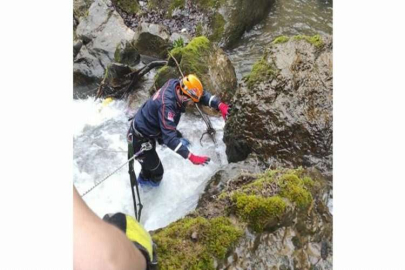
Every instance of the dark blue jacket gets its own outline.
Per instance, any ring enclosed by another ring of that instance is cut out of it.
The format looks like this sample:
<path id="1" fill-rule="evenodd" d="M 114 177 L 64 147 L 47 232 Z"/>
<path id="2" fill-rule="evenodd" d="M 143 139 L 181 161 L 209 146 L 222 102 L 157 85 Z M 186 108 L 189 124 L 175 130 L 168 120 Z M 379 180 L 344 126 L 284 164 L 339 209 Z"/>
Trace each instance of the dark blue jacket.
<path id="1" fill-rule="evenodd" d="M 177 137 L 176 128 L 180 120 L 181 114 L 185 112 L 185 108 L 177 97 L 176 88 L 180 86 L 180 81 L 175 79 L 171 79 L 147 101 L 143 105 L 136 114 L 132 123 L 136 129 L 145 136 L 149 138 L 161 138 L 164 144 L 174 151 L 181 155 L 183 158 L 187 158 L 189 154 L 189 151 L 186 146 L 182 145 L 181 140 Z M 219 98 L 212 95 L 205 89 L 199 103 L 217 109 L 220 102 Z"/>

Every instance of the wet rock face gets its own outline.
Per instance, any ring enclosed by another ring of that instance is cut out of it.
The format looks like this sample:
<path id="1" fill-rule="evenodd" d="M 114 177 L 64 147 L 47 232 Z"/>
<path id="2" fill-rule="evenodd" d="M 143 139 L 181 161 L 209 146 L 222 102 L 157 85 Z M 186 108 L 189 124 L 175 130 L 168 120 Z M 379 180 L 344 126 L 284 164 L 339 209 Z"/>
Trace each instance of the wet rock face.
<path id="1" fill-rule="evenodd" d="M 169 41 L 170 36 L 167 28 L 160 25 L 154 24 L 142 23 L 138 28 L 135 37 L 135 48 L 142 54 L 160 59 L 165 59 L 167 56 L 167 52 L 171 45 Z"/>
<path id="2" fill-rule="evenodd" d="M 133 41 L 131 42 L 127 40 L 122 40 L 117 46 L 114 55 L 114 59 L 116 63 L 127 64 L 125 65 L 133 66 L 137 65 L 140 61 L 140 55 L 138 51 L 135 46 Z"/>
<path id="3" fill-rule="evenodd" d="M 257 62 L 243 84 L 237 92 L 233 101 L 234 107 L 225 127 L 224 140 L 227 146 L 226 152 L 230 163 L 245 159 L 252 151 L 259 156 L 261 161 L 272 166 L 315 166 L 323 172 L 331 176 L 332 169 L 332 39 L 328 37 L 317 38 L 303 37 L 295 37 L 286 42 L 272 45 L 268 48 L 262 59 Z"/>
<path id="4" fill-rule="evenodd" d="M 80 50 L 77 55 L 73 67 L 73 72 L 74 94 L 74 98 L 83 98 L 89 95 L 95 94 L 97 87 L 98 83 L 102 80 L 104 72 L 104 68 L 101 64 L 98 58 L 85 46 L 81 46 Z"/>
<path id="5" fill-rule="evenodd" d="M 326 242 L 318 242 L 311 239 L 304 244 L 299 241 L 294 229 L 288 227 L 279 229 L 273 233 L 265 233 L 258 235 L 253 235 L 243 238 L 233 252 L 227 259 L 226 263 L 220 269 L 244 269 L 249 270 L 264 269 L 262 270 L 271 269 L 333 269 L 332 258 L 331 254 L 321 258 L 322 246 L 330 245 Z"/>
<path id="6" fill-rule="evenodd" d="M 229 0 L 231 1 L 226 1 L 222 8 L 225 10 L 224 14 L 224 18 L 226 22 L 225 28 L 222 36 L 220 39 L 226 48 L 232 47 L 233 44 L 243 35 L 245 31 L 249 30 L 256 24 L 262 20 L 267 16 L 270 9 L 273 5 L 275 1 L 273 0 Z"/>
<path id="7" fill-rule="evenodd" d="M 81 47 L 74 60 L 74 97 L 86 95 L 86 93 L 93 93 L 94 85 L 98 83 L 102 80 L 104 72 L 108 65 L 114 61 L 116 50 L 122 41 L 131 41 L 134 37 L 135 33 L 125 25 L 121 17 L 111 6 L 111 1 L 95 0 L 88 11 L 88 15 L 82 18 L 76 30 L 76 35 L 77 39 L 81 40 L 83 44 Z"/>
<path id="8" fill-rule="evenodd" d="M 86 16 L 86 14 L 91 5 L 94 1 L 95 0 L 74 0 L 73 3 L 73 9 L 74 15 L 79 21 L 81 17 Z"/>
<path id="9" fill-rule="evenodd" d="M 248 163 L 229 164 L 221 171 L 216 174 L 210 182 L 204 195 L 199 202 L 196 210 L 183 219 L 175 222 L 168 227 L 159 230 L 153 237 L 158 246 L 158 254 L 165 265 L 164 269 L 171 269 L 168 265 L 176 269 L 316 269 L 332 269 L 332 217 L 327 207 L 330 186 L 321 173 L 315 169 L 288 169 L 266 170 L 259 173 L 247 171 L 243 168 L 253 169 L 251 158 Z M 226 243 L 225 246 L 217 247 L 213 250 L 221 250 L 221 254 L 207 254 L 203 257 L 201 250 L 204 250 L 205 229 L 210 227 L 207 222 L 216 221 L 219 217 L 227 227 L 219 226 L 226 230 L 217 231 L 216 238 L 209 241 L 208 250 L 212 250 L 213 245 Z M 193 255 L 197 250 L 199 259 L 204 258 L 204 266 L 198 263 Z M 169 247 L 183 245 L 184 247 L 177 250 Z M 225 232 L 236 232 L 226 237 Z M 188 223 L 200 223 L 197 227 Z M 188 231 L 182 233 L 183 228 Z"/>
<path id="10" fill-rule="evenodd" d="M 161 1 L 155 0 L 149 0 L 147 4 L 142 4 L 141 9 L 137 12 L 129 12 L 118 5 L 115 5 L 128 26 L 135 30 L 141 22 L 146 23 L 160 24 L 169 28 L 171 33 L 184 31 L 193 36 L 206 36 L 211 40 L 215 42 L 220 42 L 221 46 L 230 47 L 248 30 L 267 16 L 270 8 L 273 4 L 275 0 L 198 0 L 194 1 L 186 0 L 165 0 Z"/>
<path id="11" fill-rule="evenodd" d="M 274 189 L 276 181 L 266 185 L 264 178 L 254 179 L 250 176 L 242 175 L 229 183 L 226 193 L 231 195 L 241 191 L 265 197 L 270 196 L 284 196 L 289 198 L 290 202 L 297 199 L 307 191 L 311 192 L 312 201 L 302 208 L 299 205 L 299 200 L 295 201 L 296 206 L 287 205 L 285 213 L 278 218 L 278 223 L 268 224 L 263 231 L 257 232 L 250 225 L 241 239 L 218 269 L 321 269 L 332 269 L 332 217 L 326 206 L 328 201 L 324 195 L 328 193 L 329 188 L 326 179 L 315 169 L 304 170 L 300 169 L 294 171 L 286 172 L 281 178 L 289 185 L 293 182 L 297 185 L 292 197 L 286 194 L 282 189 Z M 249 205 L 249 225 L 252 221 L 253 212 L 259 212 L 252 200 L 253 196 L 247 196 L 253 202 Z M 211 205 L 215 205 L 215 200 L 211 200 L 199 212 L 206 214 Z M 278 178 L 274 171 L 265 173 L 265 177 Z M 300 196 L 297 192 L 300 185 L 303 189 Z M 298 179 L 302 179 L 303 185 L 301 185 Z M 236 203 L 244 204 L 243 200 Z M 271 217 L 265 217 L 270 221 Z"/>

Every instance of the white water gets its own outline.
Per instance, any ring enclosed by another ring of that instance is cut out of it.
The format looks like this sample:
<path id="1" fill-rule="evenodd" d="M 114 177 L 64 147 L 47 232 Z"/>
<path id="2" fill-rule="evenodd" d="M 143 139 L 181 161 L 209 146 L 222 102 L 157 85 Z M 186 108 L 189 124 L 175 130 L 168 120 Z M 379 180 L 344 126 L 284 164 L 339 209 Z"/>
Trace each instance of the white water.
<path id="1" fill-rule="evenodd" d="M 211 177 L 221 166 L 216 154 L 213 142 L 205 135 L 202 148 L 199 142 L 201 134 L 207 129 L 201 117 L 185 114 L 181 118 L 178 128 L 191 142 L 190 150 L 195 154 L 210 156 L 212 161 L 206 166 L 197 166 L 184 159 L 165 146 L 157 146 L 157 152 L 161 159 L 165 172 L 161 185 L 156 188 L 141 188 L 140 192 L 141 200 L 144 206 L 142 213 L 141 222 L 147 230 L 154 230 L 166 226 L 170 223 L 184 216 L 195 208 L 198 201 L 199 196 L 203 191 L 207 182 Z M 73 101 L 74 133 L 74 155 L 73 159 L 74 171 L 73 176 L 74 184 L 81 195 L 127 161 L 127 152 L 126 134 L 129 124 L 127 120 L 134 112 L 128 111 L 125 101 L 114 101 L 107 106 L 103 106 L 100 101 L 95 101 L 91 99 Z M 128 164 L 82 198 L 98 216 L 102 217 L 107 213 L 121 212 L 134 216 L 134 210 L 128 174 Z M 210 117 L 212 124 L 217 131 L 216 136 L 220 158 L 223 164 L 227 163 L 225 152 L 225 145 L 222 140 L 225 122 L 220 117 Z M 138 176 L 141 167 L 139 163 L 135 162 L 135 169 Z"/>

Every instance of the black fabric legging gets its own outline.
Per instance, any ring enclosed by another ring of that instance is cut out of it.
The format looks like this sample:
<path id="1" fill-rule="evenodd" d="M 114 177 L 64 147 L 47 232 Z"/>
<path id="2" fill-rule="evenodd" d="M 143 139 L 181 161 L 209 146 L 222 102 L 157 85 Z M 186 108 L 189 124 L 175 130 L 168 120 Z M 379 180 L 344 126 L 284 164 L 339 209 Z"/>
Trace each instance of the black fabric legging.
<path id="1" fill-rule="evenodd" d="M 133 136 L 133 143 L 132 141 L 134 153 L 137 153 L 141 148 L 142 144 L 148 141 L 153 145 L 152 149 L 148 151 L 142 152 L 137 159 L 141 165 L 142 169 L 140 173 L 145 180 L 150 180 L 154 182 L 159 182 L 163 179 L 164 170 L 162 164 L 158 155 L 156 151 L 156 141 Z"/>

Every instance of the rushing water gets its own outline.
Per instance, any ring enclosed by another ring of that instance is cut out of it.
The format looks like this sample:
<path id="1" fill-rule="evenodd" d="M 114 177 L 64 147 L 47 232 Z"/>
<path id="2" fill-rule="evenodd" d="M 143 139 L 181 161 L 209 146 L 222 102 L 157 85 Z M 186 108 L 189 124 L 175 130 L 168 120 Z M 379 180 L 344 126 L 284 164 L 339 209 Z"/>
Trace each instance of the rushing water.
<path id="1" fill-rule="evenodd" d="M 208 166 L 193 166 L 190 161 L 183 159 L 165 146 L 158 146 L 157 151 L 162 161 L 165 170 L 165 174 L 161 185 L 157 188 L 141 189 L 141 198 L 144 205 L 141 221 L 149 231 L 163 227 L 185 215 L 195 208 L 199 196 L 204 189 L 206 183 L 210 178 L 221 166 L 216 154 L 219 153 L 222 164 L 226 164 L 225 146 L 222 141 L 224 121 L 220 118 L 211 118 L 213 124 L 217 131 L 218 150 L 208 138 L 204 142 L 204 147 L 200 146 L 199 140 L 201 135 L 205 130 L 205 125 L 201 118 L 191 115 L 184 115 L 179 125 L 179 129 L 192 142 L 191 151 L 197 154 L 209 155 L 213 160 Z M 127 119 L 135 112 L 123 101 L 115 101 L 107 106 L 103 106 L 101 102 L 90 99 L 73 101 L 74 133 L 74 183 L 80 194 L 82 194 L 117 168 L 127 161 L 127 153 L 126 134 L 129 123 Z M 277 0 L 266 19 L 244 35 L 233 50 L 227 52 L 234 66 L 239 80 L 250 71 L 252 66 L 261 56 L 265 47 L 277 36 L 303 34 L 307 35 L 322 34 L 332 34 L 332 2 L 323 0 Z M 123 212 L 133 216 L 134 211 L 129 181 L 127 164 L 120 170 L 84 197 L 89 206 L 101 217 L 106 213 Z M 148 87 L 150 87 L 154 73 L 151 72 L 138 96 L 139 100 L 135 110 L 146 100 Z M 136 162 L 135 170 L 138 175 L 140 169 L 140 165 Z M 329 207 L 332 212 L 332 199 Z"/>
<path id="2" fill-rule="evenodd" d="M 225 146 L 222 141 L 224 121 L 216 116 L 211 118 L 212 123 L 217 132 L 216 137 L 219 148 L 215 149 L 213 142 L 205 135 L 202 147 L 199 143 L 200 137 L 207 127 L 200 117 L 185 114 L 181 119 L 178 128 L 192 143 L 190 149 L 193 153 L 210 156 L 213 160 L 206 166 L 197 166 L 184 159 L 165 146 L 158 146 L 157 151 L 162 161 L 165 171 L 161 185 L 157 188 L 141 188 L 140 193 L 141 199 L 144 206 L 141 221 L 148 230 L 152 230 L 163 227 L 185 215 L 196 207 L 199 196 L 203 191 L 206 183 L 219 168 L 227 163 L 225 152 Z M 82 100 L 73 100 L 74 122 L 74 184 L 81 195 L 127 161 L 127 152 L 126 133 L 129 125 L 128 118 L 135 112 L 129 108 L 126 101 L 114 101 L 105 107 L 101 101 L 95 101 L 90 98 Z M 124 167 L 83 197 L 92 210 L 100 217 L 107 213 L 114 213 L 119 211 L 134 216 L 134 210 L 129 180 L 128 165 Z M 135 170 L 138 175 L 141 168 L 139 163 L 135 162 Z M 139 108 L 140 101 L 135 109 Z"/>
<path id="3" fill-rule="evenodd" d="M 332 1 L 324 0 L 277 0 L 271 9 L 269 15 L 264 21 L 257 25 L 250 31 L 245 33 L 241 40 L 237 43 L 235 48 L 227 52 L 235 68 L 238 80 L 250 72 L 252 66 L 262 55 L 265 47 L 277 37 L 283 35 L 289 36 L 302 34 L 304 35 L 327 34 L 332 35 L 332 18 L 333 12 L 332 5 Z"/>

